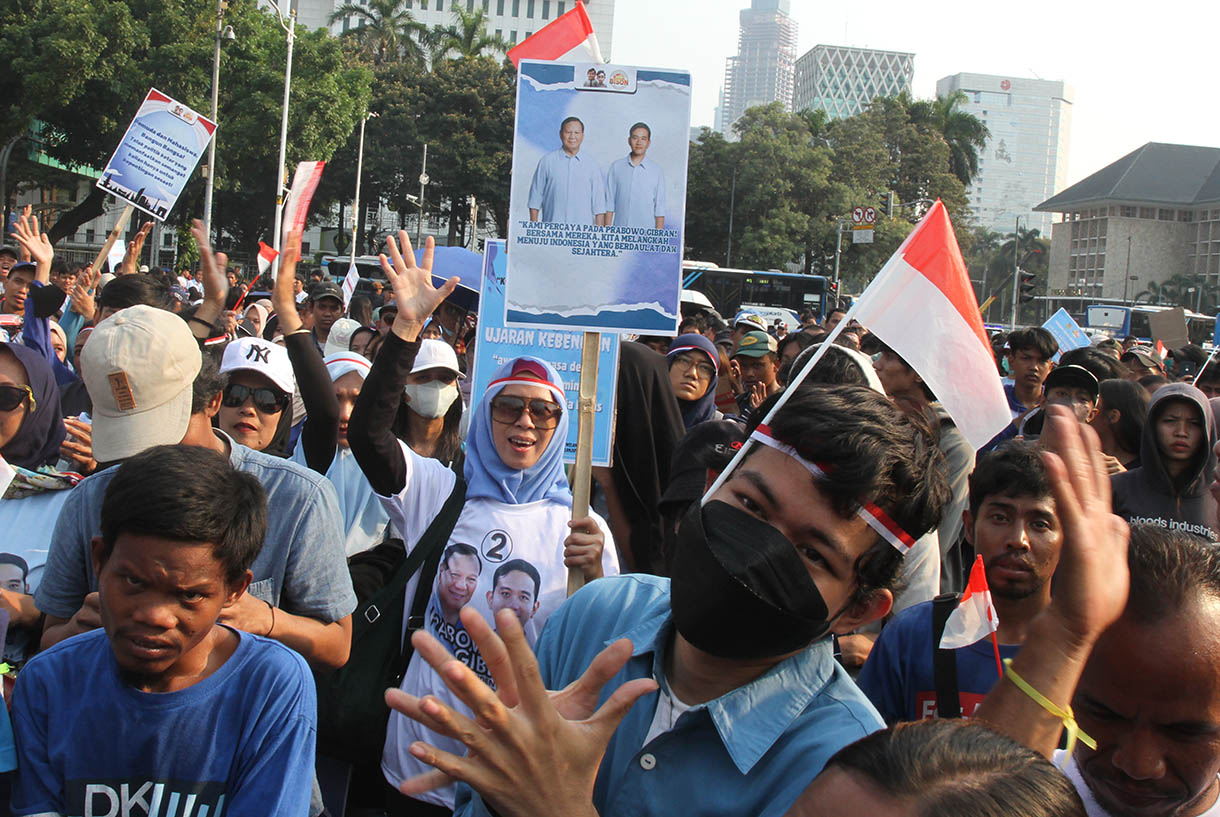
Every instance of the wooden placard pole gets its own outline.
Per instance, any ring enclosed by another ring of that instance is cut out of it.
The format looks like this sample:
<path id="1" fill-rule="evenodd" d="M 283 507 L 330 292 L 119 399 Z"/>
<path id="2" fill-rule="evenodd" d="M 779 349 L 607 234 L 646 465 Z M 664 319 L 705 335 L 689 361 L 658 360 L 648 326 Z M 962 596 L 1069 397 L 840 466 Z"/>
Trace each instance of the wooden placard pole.
<path id="1" fill-rule="evenodd" d="M 100 273 L 102 263 L 107 259 L 110 249 L 126 227 L 134 211 L 134 205 L 127 204 L 96 258 L 93 264 L 94 271 Z M 112 274 L 116 271 L 111 270 Z"/>
<path id="2" fill-rule="evenodd" d="M 601 334 L 597 332 L 584 332 L 583 339 L 578 406 L 578 442 L 572 474 L 572 490 L 573 496 L 572 519 L 588 517 L 591 485 L 592 456 Z M 569 597 L 585 584 L 584 576 L 579 568 L 568 568 L 567 593 Z"/>

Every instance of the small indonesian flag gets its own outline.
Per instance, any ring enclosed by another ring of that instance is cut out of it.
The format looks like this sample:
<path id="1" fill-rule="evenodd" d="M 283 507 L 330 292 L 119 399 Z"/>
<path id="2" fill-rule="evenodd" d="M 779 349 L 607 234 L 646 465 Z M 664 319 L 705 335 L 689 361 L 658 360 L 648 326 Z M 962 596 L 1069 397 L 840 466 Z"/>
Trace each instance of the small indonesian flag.
<path id="1" fill-rule="evenodd" d="M 977 301 L 946 209 L 939 199 L 871 282 L 849 314 L 877 336 L 919 374 L 951 416 L 957 427 L 976 449 L 984 445 L 1013 420 L 995 365 L 992 347 L 981 320 Z"/>
<path id="2" fill-rule="evenodd" d="M 257 259 L 257 264 L 260 275 L 266 273 L 279 253 L 270 246 L 260 240 L 259 245 L 259 251 Z"/>
<path id="3" fill-rule="evenodd" d="M 1166 348 L 1164 344 L 1161 340 L 1157 339 L 1155 342 L 1155 348 L 1156 352 L 1163 362 L 1167 358 L 1167 353 Z"/>
<path id="4" fill-rule="evenodd" d="M 345 308 L 349 305 L 359 279 L 359 276 L 356 265 L 352 260 L 342 285 L 342 290 L 344 297 L 344 302 Z"/>
<path id="5" fill-rule="evenodd" d="M 986 580 L 982 555 L 978 555 L 971 570 L 967 586 L 956 608 L 947 619 L 940 644 L 940 649 L 956 649 L 974 644 L 998 630 L 998 618 Z"/>
<path id="6" fill-rule="evenodd" d="M 310 203 L 320 179 L 325 162 L 321 161 L 299 163 L 295 171 L 291 187 L 284 208 L 282 223 L 282 241 L 291 231 L 304 229 Z"/>
<path id="7" fill-rule="evenodd" d="M 582 62 L 603 63 L 599 45 L 591 22 L 582 2 L 578 0 L 573 8 L 508 51 L 507 56 L 516 68 L 522 59 L 545 60 L 563 62 Z"/>

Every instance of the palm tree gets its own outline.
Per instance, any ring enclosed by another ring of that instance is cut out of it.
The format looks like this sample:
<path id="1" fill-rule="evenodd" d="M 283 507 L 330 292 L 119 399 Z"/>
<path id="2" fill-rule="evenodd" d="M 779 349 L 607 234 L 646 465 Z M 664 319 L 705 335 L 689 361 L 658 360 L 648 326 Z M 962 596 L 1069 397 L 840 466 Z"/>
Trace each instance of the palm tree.
<path id="1" fill-rule="evenodd" d="M 454 24 L 436 29 L 432 34 L 431 56 L 433 64 L 452 55 L 459 59 L 477 57 L 488 53 L 495 54 L 504 54 L 511 48 L 511 44 L 500 35 L 487 33 L 487 12 L 481 8 L 477 8 L 473 11 L 466 11 L 455 5 L 452 10 L 454 19 Z"/>
<path id="2" fill-rule="evenodd" d="M 940 134 L 950 149 L 949 168 L 965 185 L 969 185 L 972 179 L 978 172 L 978 161 L 979 151 L 984 148 L 990 132 L 977 117 L 959 108 L 969 99 L 963 91 L 957 90 L 947 96 L 928 101 L 921 100 L 911 104 L 909 108 L 912 120 L 930 127 Z"/>
<path id="3" fill-rule="evenodd" d="M 371 58 L 375 65 L 404 58 L 422 62 L 425 55 L 419 41 L 428 35 L 427 26 L 415 20 L 406 7 L 405 0 L 368 0 L 367 5 L 348 2 L 336 8 L 328 20 L 333 24 L 347 17 L 356 18 L 356 26 L 343 34 L 358 42 L 361 51 Z"/>

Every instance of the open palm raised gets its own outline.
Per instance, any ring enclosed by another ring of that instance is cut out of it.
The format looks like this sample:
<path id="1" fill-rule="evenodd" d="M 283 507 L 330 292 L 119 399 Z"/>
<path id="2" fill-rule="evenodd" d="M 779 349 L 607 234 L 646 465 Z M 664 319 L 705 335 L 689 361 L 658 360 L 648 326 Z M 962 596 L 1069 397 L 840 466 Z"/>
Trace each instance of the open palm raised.
<path id="1" fill-rule="evenodd" d="M 460 279 L 453 276 L 439 288 L 433 286 L 431 273 L 434 254 L 434 242 L 431 236 L 426 239 L 421 265 L 417 265 L 409 237 L 405 230 L 399 230 L 397 243 L 392 235 L 386 238 L 387 253 L 380 255 L 381 267 L 392 289 L 398 310 L 392 329 L 395 334 L 409 342 L 416 339 L 424 323 L 436 308 L 454 291 Z"/>

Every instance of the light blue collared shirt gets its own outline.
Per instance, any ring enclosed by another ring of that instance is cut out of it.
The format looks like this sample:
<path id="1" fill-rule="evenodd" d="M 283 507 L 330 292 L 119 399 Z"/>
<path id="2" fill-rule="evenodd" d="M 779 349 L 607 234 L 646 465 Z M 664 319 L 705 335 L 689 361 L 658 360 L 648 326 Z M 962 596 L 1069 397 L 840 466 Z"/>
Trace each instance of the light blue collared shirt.
<path id="1" fill-rule="evenodd" d="M 657 691 L 639 699 L 620 724 L 606 749 L 594 788 L 593 803 L 602 817 L 667 817 L 677 813 L 713 817 L 780 817 L 838 749 L 884 726 L 877 712 L 834 659 L 828 638 L 778 664 L 761 677 L 681 716 L 671 728 L 644 746 L 659 698 Z M 643 575 L 627 575 L 596 580 L 571 598 L 549 618 L 538 643 L 537 654 L 546 688 L 560 689 L 580 677 L 593 658 L 609 643 L 626 636 L 634 645 L 633 657 L 603 689 L 599 706 L 625 681 L 653 677 L 664 687 L 664 656 L 673 628 L 669 602 L 669 579 Z M 483 817 L 490 813 L 468 786 L 458 785 L 455 817 Z"/>
<path id="2" fill-rule="evenodd" d="M 614 226 L 656 229 L 656 218 L 666 216 L 665 184 L 663 171 L 656 162 L 645 156 L 638 165 L 632 164 L 631 157 L 627 156 L 614 161 L 610 166 L 606 179 L 608 209 L 614 213 Z"/>
<path id="3" fill-rule="evenodd" d="M 594 216 L 606 212 L 606 196 L 603 174 L 597 162 L 579 153 L 574 156 L 567 154 L 562 148 L 546 154 L 540 159 L 532 180 L 528 200 L 528 208 L 540 210 L 540 220 L 544 222 L 561 222 L 594 225 Z"/>

